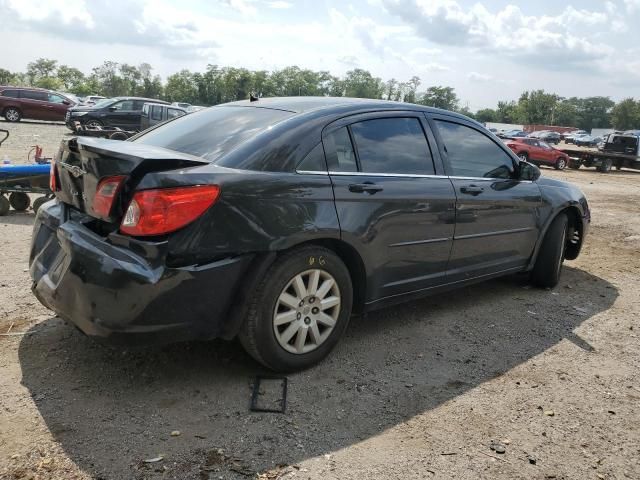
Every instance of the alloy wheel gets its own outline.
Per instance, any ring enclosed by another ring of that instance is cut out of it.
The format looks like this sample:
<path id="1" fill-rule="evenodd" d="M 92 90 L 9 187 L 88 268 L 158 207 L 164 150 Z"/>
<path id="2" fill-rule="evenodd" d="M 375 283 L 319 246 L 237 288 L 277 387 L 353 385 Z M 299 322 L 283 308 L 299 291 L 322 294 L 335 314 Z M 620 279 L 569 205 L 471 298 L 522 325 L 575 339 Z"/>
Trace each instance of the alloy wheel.
<path id="1" fill-rule="evenodd" d="M 18 111 L 14 109 L 7 109 L 5 113 L 5 117 L 8 121 L 12 122 L 16 122 L 20 119 L 20 115 Z"/>
<path id="2" fill-rule="evenodd" d="M 304 354 L 313 351 L 323 344 L 330 335 L 339 317 L 341 301 L 340 290 L 336 281 L 330 273 L 319 269 L 311 269 L 298 274 L 288 282 L 277 299 L 273 315 L 273 327 L 276 339 L 279 345 L 289 353 L 298 354 Z"/>

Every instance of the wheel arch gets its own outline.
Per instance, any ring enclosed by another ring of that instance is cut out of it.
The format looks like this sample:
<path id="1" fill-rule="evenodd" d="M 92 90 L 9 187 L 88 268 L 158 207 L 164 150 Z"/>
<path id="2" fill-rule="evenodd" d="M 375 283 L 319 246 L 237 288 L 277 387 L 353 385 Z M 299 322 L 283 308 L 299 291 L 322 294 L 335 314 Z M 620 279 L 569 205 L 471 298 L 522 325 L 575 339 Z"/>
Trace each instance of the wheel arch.
<path id="1" fill-rule="evenodd" d="M 537 242 L 527 270 L 532 269 L 535 264 L 537 258 L 543 241 L 549 228 L 558 215 L 563 213 L 567 215 L 570 230 L 568 237 L 568 245 L 565 252 L 565 259 L 572 260 L 577 258 L 580 252 L 582 245 L 584 233 L 584 225 L 581 211 L 577 206 L 571 204 L 562 207 L 549 216 L 544 226 Z M 578 234 L 575 241 L 571 240 L 574 232 Z"/>
<path id="2" fill-rule="evenodd" d="M 352 313 L 363 313 L 366 296 L 366 270 L 363 260 L 355 248 L 343 240 L 332 238 L 319 238 L 295 244 L 286 249 L 256 254 L 244 275 L 244 279 L 237 289 L 233 297 L 232 305 L 227 313 L 227 321 L 219 335 L 220 337 L 228 340 L 234 338 L 241 329 L 247 313 L 246 306 L 249 302 L 249 295 L 260 284 L 271 267 L 278 257 L 295 249 L 307 246 L 317 245 L 331 250 L 342 260 L 350 274 L 353 291 L 353 302 Z"/>

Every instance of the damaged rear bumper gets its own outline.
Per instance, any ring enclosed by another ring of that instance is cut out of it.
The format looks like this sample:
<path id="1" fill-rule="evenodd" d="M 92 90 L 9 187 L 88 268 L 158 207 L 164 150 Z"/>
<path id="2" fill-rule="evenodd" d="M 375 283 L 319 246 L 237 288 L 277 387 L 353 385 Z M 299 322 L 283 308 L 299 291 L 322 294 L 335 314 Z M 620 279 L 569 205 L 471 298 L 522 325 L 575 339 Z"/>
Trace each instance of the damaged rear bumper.
<path id="1" fill-rule="evenodd" d="M 65 221 L 62 204 L 50 202 L 39 210 L 34 227 L 30 257 L 30 273 L 33 280 L 33 292 L 40 302 L 88 335 L 117 342 L 136 343 L 158 343 L 197 339 L 207 339 L 229 335 L 225 330 L 225 320 L 241 278 L 251 263 L 253 255 L 236 256 L 201 265 L 174 268 L 166 266 L 166 242 L 145 242 L 116 235 L 105 237 L 96 234 L 82 223 L 82 214 L 75 212 Z"/>

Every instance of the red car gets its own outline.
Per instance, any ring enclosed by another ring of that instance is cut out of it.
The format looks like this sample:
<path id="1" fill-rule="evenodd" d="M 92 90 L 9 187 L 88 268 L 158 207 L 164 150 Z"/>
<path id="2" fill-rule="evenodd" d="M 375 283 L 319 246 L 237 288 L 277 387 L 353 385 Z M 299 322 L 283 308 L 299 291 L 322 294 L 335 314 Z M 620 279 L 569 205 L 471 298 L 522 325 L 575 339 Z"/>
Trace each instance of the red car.
<path id="1" fill-rule="evenodd" d="M 554 148 L 545 142 L 534 138 L 512 138 L 505 143 L 518 157 L 525 161 L 538 165 L 542 164 L 552 166 L 556 169 L 561 170 L 565 168 L 569 161 L 568 155 L 561 151 Z"/>
<path id="2" fill-rule="evenodd" d="M 0 113 L 8 122 L 19 122 L 22 118 L 29 119 L 51 121 L 64 121 L 67 110 L 71 107 L 75 105 L 75 102 L 64 95 L 53 91 L 37 88 L 0 86 Z"/>

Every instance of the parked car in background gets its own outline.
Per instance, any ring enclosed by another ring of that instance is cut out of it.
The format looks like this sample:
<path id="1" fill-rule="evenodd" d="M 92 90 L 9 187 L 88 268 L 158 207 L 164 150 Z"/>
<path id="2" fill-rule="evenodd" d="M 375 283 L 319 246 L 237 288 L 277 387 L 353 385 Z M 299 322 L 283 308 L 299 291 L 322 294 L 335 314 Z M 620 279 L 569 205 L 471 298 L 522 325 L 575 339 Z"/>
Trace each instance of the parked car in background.
<path id="1" fill-rule="evenodd" d="M 181 108 L 186 110 L 190 108 L 192 105 L 188 103 L 184 102 L 172 102 L 171 105 L 177 106 Z"/>
<path id="2" fill-rule="evenodd" d="M 548 165 L 560 170 L 564 169 L 567 165 L 569 161 L 568 155 L 563 152 L 552 147 L 552 146 L 541 140 L 533 138 L 521 138 L 517 139 L 512 139 L 505 144 L 523 161 L 527 161 L 539 165 Z"/>
<path id="3" fill-rule="evenodd" d="M 93 106 L 79 106 L 69 109 L 66 118 L 66 123 L 67 127 L 75 131 L 74 122 L 78 121 L 84 126 L 92 128 L 105 126 L 114 127 L 118 127 L 127 130 L 138 130 L 140 126 L 143 105 L 148 102 L 169 105 L 169 103 L 160 100 L 137 97 L 118 97 L 114 98 L 101 100 Z"/>
<path id="4" fill-rule="evenodd" d="M 510 131 L 506 131 L 499 134 L 497 135 L 501 138 L 517 138 L 526 137 L 527 133 L 521 130 L 512 130 Z"/>
<path id="5" fill-rule="evenodd" d="M 602 142 L 603 138 L 601 137 L 596 137 L 589 135 L 585 135 L 574 138 L 574 144 L 578 146 L 589 147 L 594 147 L 598 145 L 598 143 Z"/>
<path id="6" fill-rule="evenodd" d="M 544 132 L 537 137 L 538 139 L 543 141 L 549 144 L 559 144 L 561 137 L 559 133 L 551 131 L 547 131 L 549 132 Z"/>
<path id="7" fill-rule="evenodd" d="M 51 121 L 60 121 L 64 120 L 68 109 L 74 106 L 75 102 L 63 94 L 53 91 L 44 89 L 25 87 L 20 87 L 0 86 L 0 113 L 8 122 L 19 122 L 22 118 L 29 119 Z"/>
<path id="8" fill-rule="evenodd" d="M 575 138 L 576 137 L 582 135 L 586 135 L 589 133 L 584 130 L 576 130 L 566 134 L 565 133 L 563 138 L 566 144 L 567 143 L 573 143 Z"/>
<path id="9" fill-rule="evenodd" d="M 187 108 L 187 112 L 190 113 L 196 112 L 206 108 L 208 107 L 203 106 L 191 105 L 191 106 Z"/>
<path id="10" fill-rule="evenodd" d="M 95 95 L 88 95 L 90 96 L 83 97 L 82 102 L 85 105 L 94 105 L 99 101 L 104 99 L 107 97 Z"/>
<path id="11" fill-rule="evenodd" d="M 352 98 L 296 97 L 234 102 L 187 115 L 150 129 L 125 142 L 79 137 L 64 140 L 52 172 L 56 199 L 42 206 L 35 220 L 29 261 L 34 293 L 39 301 L 90 336 L 137 343 L 235 337 L 258 362 L 278 372 L 308 368 L 326 357 L 345 332 L 350 316 L 503 275 L 528 271 L 533 284 L 548 288 L 558 284 L 564 260 L 577 258 L 591 218 L 585 195 L 573 185 L 541 176 L 538 168 L 522 161 L 480 124 L 459 114 L 412 104 Z"/>
<path id="12" fill-rule="evenodd" d="M 142 110 L 140 128 L 140 132 L 150 127 L 171 119 L 186 115 L 188 113 L 186 109 L 176 106 L 173 104 L 169 105 L 157 103 L 144 103 Z"/>

